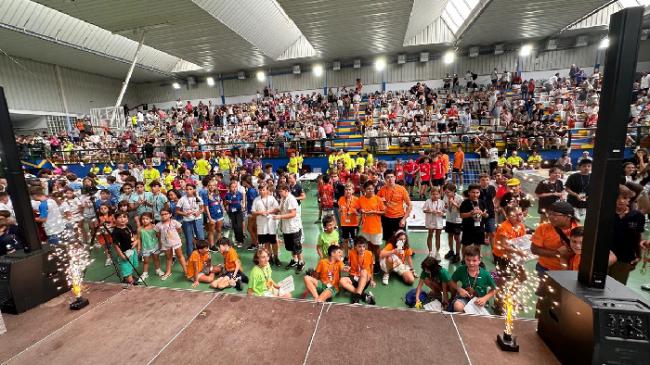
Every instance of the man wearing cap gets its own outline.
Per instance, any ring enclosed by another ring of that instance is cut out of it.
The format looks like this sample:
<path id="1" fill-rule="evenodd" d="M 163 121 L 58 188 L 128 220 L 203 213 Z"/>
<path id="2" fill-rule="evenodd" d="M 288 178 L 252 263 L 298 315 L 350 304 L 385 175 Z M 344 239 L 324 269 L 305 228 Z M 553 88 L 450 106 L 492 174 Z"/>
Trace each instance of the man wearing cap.
<path id="1" fill-rule="evenodd" d="M 527 215 L 527 211 L 530 207 L 531 203 L 528 197 L 521 191 L 520 184 L 520 180 L 516 178 L 508 179 L 506 183 L 508 191 L 500 198 L 498 202 L 499 212 L 498 223 L 502 223 L 507 218 L 503 209 L 507 206 L 520 207 L 525 216 Z"/>
<path id="2" fill-rule="evenodd" d="M 542 275 L 549 270 L 565 270 L 570 269 L 561 263 L 566 262 L 575 254 L 571 251 L 569 239 L 571 230 L 578 225 L 578 220 L 575 215 L 573 207 L 569 203 L 562 201 L 557 201 L 550 205 L 546 212 L 549 221 L 539 225 L 533 234 L 531 249 L 532 253 L 539 256 L 539 258 L 536 268 L 538 274 Z"/>
<path id="3" fill-rule="evenodd" d="M 573 174 L 568 177 L 565 186 L 567 193 L 567 201 L 575 210 L 576 215 L 578 219 L 583 220 L 586 214 L 587 202 L 591 173 L 592 161 L 587 159 L 581 159 L 578 164 L 579 172 Z"/>

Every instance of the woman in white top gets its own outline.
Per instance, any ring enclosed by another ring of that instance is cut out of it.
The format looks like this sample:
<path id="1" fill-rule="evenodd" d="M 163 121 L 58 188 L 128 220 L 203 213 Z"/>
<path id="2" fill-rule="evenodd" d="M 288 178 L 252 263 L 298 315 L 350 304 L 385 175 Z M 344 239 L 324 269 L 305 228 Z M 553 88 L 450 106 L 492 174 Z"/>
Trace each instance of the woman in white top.
<path id="1" fill-rule="evenodd" d="M 424 202 L 423 211 L 425 214 L 425 226 L 428 230 L 427 245 L 429 251 L 429 255 L 434 257 L 437 256 L 440 249 L 440 238 L 442 230 L 444 227 L 444 221 L 445 205 L 441 197 L 441 193 L 439 187 L 433 187 L 431 191 L 431 197 Z M 432 239 L 435 232 L 436 244 L 436 250 L 432 251 Z"/>
<path id="2" fill-rule="evenodd" d="M 194 249 L 194 239 L 195 235 L 198 240 L 205 240 L 205 234 L 203 224 L 203 218 L 204 204 L 201 198 L 198 197 L 194 185 L 189 184 L 185 187 L 186 195 L 181 197 L 177 205 L 176 213 L 183 217 L 182 224 L 182 229 L 185 237 L 186 245 L 186 255 L 189 257 L 192 253 Z"/>

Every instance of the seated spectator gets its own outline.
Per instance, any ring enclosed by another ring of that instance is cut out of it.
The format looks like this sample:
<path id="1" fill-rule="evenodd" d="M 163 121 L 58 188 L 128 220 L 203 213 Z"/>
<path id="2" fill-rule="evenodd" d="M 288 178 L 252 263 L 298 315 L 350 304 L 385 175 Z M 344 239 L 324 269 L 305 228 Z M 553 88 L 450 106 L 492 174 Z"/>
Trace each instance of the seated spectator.
<path id="1" fill-rule="evenodd" d="M 425 285 L 431 289 L 431 291 L 427 296 L 432 299 L 440 299 L 443 308 L 447 308 L 449 304 L 449 287 L 451 280 L 450 275 L 446 268 L 441 267 L 439 259 L 430 256 L 425 258 L 421 264 L 422 271 L 416 290 L 416 301 L 415 308 L 422 308 L 422 304 L 419 299 L 422 288 Z"/>
<path id="2" fill-rule="evenodd" d="M 210 252 L 208 248 L 208 243 L 204 240 L 199 240 L 196 244 L 195 249 L 189 257 L 187 265 L 186 277 L 192 282 L 192 288 L 196 288 L 201 283 L 205 283 L 212 284 L 215 279 L 215 274 L 220 273 L 220 267 L 212 265 Z"/>
<path id="3" fill-rule="evenodd" d="M 280 287 L 272 278 L 272 271 L 270 263 L 270 257 L 268 252 L 265 248 L 261 248 L 255 252 L 253 259 L 254 266 L 249 275 L 248 291 L 246 292 L 250 295 L 270 297 L 277 297 L 290 298 L 292 293 L 284 293 L 280 295 L 279 292 Z"/>
<path id="4" fill-rule="evenodd" d="M 407 285 L 412 285 L 417 275 L 414 271 L 412 259 L 413 252 L 408 243 L 408 238 L 406 234 L 403 230 L 399 230 L 387 241 L 386 245 L 379 255 L 381 269 L 383 272 L 382 284 L 388 285 L 391 271 L 397 273 Z"/>

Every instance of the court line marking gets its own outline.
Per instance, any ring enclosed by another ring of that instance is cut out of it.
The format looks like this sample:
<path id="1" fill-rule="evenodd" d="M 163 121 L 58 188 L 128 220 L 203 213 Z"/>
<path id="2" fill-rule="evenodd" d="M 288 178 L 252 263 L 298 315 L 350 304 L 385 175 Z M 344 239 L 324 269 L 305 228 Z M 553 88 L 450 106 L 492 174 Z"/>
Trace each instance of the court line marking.
<path id="1" fill-rule="evenodd" d="M 472 365 L 472 363 L 468 353 L 463 339 L 455 322 L 454 317 L 455 315 L 451 314 L 453 315 L 450 315 L 453 324 L 455 328 L 457 333 L 460 340 L 461 345 L 466 356 L 468 361 L 469 365 Z"/>
<path id="2" fill-rule="evenodd" d="M 303 363 L 303 365 L 306 365 L 311 349 L 312 345 L 314 341 L 317 330 L 319 326 L 319 324 L 325 307 L 327 304 L 328 310 L 331 305 L 331 303 L 327 302 L 329 303 L 324 303 L 321 307 L 321 309 L 319 315 L 317 319 L 316 324 L 309 343 L 305 356 Z"/>
<path id="3" fill-rule="evenodd" d="M 14 360 L 26 352 L 37 346 L 51 337 L 63 330 L 70 325 L 80 319 L 84 317 L 91 312 L 107 303 L 112 299 L 118 296 L 127 291 L 128 290 L 121 290 L 108 298 L 89 309 L 84 313 L 49 334 L 26 348 L 5 361 L 1 364 L 7 364 Z"/>
<path id="4" fill-rule="evenodd" d="M 217 293 L 182 327 L 159 351 L 147 364 L 148 365 L 153 363 L 167 347 L 179 337 L 181 333 L 183 333 L 191 324 L 211 303 L 219 297 L 223 297 L 222 293 Z"/>

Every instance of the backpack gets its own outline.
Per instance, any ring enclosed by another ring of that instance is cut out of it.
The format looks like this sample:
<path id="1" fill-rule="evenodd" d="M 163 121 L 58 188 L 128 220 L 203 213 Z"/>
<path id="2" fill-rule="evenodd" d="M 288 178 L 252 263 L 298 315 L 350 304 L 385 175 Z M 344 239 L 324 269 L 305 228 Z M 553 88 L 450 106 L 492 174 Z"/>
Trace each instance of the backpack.
<path id="1" fill-rule="evenodd" d="M 416 301 L 416 290 L 415 288 L 408 291 L 405 296 L 405 304 L 411 308 L 415 307 Z M 427 299 L 427 294 L 425 291 L 421 291 L 419 301 L 423 303 L 425 303 L 426 299 Z"/>

